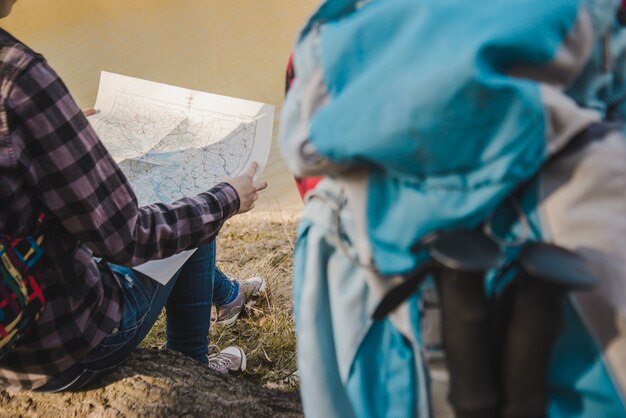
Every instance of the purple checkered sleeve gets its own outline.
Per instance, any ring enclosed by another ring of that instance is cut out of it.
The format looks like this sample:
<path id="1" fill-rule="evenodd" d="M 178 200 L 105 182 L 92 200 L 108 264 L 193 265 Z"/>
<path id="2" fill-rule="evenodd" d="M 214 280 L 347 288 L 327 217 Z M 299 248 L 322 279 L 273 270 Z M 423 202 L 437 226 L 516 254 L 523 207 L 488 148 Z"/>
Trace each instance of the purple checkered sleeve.
<path id="1" fill-rule="evenodd" d="M 48 235 L 45 256 L 48 262 L 42 275 L 46 304 L 38 323 L 9 355 L 0 360 L 0 385 L 28 388 L 40 387 L 51 377 L 77 363 L 118 325 L 121 315 L 122 293 L 115 277 L 93 259 L 93 254 L 111 262 L 133 266 L 152 259 L 158 259 L 207 243 L 214 238 L 225 221 L 239 210 L 239 200 L 236 191 L 228 184 L 222 183 L 200 195 L 179 200 L 171 204 L 157 204 L 139 207 L 134 193 L 126 178 L 98 138 L 60 79 L 42 58 L 0 29 L 0 230 L 16 237 L 32 234 L 38 212 L 45 211 L 56 232 Z M 68 272 L 78 280 L 67 281 Z"/>
<path id="2" fill-rule="evenodd" d="M 93 250 L 95 254 L 119 264 L 136 265 L 152 259 L 165 257 L 185 249 L 195 247 L 212 239 L 227 218 L 238 210 L 238 199 L 234 189 L 224 184 L 193 198 L 184 198 L 172 204 L 155 204 L 139 208 L 135 194 L 126 178 L 105 148 L 59 78 L 44 62 L 38 62 L 16 80 L 8 105 L 20 120 L 26 180 L 38 194 L 41 201 L 72 235 Z"/>

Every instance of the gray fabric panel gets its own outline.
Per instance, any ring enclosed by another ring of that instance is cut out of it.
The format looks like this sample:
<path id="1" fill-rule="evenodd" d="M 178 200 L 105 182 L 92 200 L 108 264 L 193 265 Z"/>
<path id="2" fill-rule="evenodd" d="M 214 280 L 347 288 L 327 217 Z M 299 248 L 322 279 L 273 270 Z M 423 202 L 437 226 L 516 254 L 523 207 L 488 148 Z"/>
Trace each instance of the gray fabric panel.
<path id="1" fill-rule="evenodd" d="M 540 90 L 545 111 L 547 151 L 548 155 L 552 155 L 561 149 L 577 134 L 589 125 L 600 120 L 601 116 L 598 112 L 580 107 L 570 98 L 557 88 L 546 84 L 541 84 Z"/>
<path id="2" fill-rule="evenodd" d="M 545 198 L 541 206 L 542 223 L 548 240 L 575 251 L 584 258 L 601 282 L 601 286 L 595 291 L 577 293 L 574 299 L 584 320 L 603 349 L 606 360 L 623 394 L 626 389 L 626 313 L 626 144 L 620 133 L 610 133 L 603 139 L 592 142 L 582 149 L 565 155 L 545 167 L 542 181 Z"/>
<path id="3" fill-rule="evenodd" d="M 295 175 L 301 177 L 319 175 L 325 175 L 345 171 L 346 168 L 334 163 L 320 156 L 309 142 L 310 134 L 311 119 L 317 111 L 329 102 L 329 94 L 323 78 L 323 71 L 319 64 L 322 61 L 320 57 L 320 40 L 319 29 L 314 29 L 303 40 L 298 49 L 298 54 L 294 56 L 294 68 L 296 76 L 285 102 L 281 116 L 280 126 L 281 150 L 284 161 Z"/>

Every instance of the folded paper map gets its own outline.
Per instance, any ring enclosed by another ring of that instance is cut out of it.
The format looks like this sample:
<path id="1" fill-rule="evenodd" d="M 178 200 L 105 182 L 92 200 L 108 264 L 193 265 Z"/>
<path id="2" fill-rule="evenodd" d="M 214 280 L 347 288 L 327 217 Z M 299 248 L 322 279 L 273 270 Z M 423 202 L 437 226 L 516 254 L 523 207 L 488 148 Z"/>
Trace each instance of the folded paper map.
<path id="1" fill-rule="evenodd" d="M 209 189 L 223 179 L 241 174 L 253 161 L 259 162 L 259 174 L 266 164 L 271 145 L 274 109 L 271 105 L 181 88 L 106 72 L 102 72 L 96 104 L 97 114 L 88 118 L 106 147 L 132 184 L 140 205 L 162 202 L 169 203 L 185 196 L 194 196 Z M 165 284 L 193 252 L 188 251 L 169 258 L 150 262 L 134 268 Z"/>

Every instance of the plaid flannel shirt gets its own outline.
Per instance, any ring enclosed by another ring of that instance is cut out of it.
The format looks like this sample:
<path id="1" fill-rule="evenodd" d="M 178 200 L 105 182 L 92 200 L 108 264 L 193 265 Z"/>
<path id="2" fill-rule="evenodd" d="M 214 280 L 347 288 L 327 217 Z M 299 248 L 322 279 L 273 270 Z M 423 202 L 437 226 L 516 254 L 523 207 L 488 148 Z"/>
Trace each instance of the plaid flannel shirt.
<path id="1" fill-rule="evenodd" d="M 239 210 L 239 199 L 233 187 L 223 183 L 195 197 L 182 199 L 170 204 L 154 204 L 140 208 L 134 193 L 126 178 L 100 141 L 63 83 L 43 59 L 0 28 L 0 230 L 18 238 L 33 232 L 38 213 L 44 211 L 49 215 L 51 232 L 46 238 L 45 261 L 42 278 L 46 304 L 41 317 L 35 326 L 10 354 L 0 360 L 0 385 L 22 388 L 35 388 L 79 361 L 119 324 L 123 305 L 123 295 L 117 279 L 106 269 L 106 263 L 95 263 L 93 254 L 118 264 L 133 266 L 202 245 L 214 239 L 224 221 Z"/>

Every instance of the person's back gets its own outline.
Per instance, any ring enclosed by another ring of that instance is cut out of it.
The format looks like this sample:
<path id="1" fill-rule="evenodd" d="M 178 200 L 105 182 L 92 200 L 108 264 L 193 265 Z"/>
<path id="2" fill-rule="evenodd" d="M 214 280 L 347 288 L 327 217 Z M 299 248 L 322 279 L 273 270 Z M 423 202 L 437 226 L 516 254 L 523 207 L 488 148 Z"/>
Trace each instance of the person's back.
<path id="1" fill-rule="evenodd" d="M 74 126 L 53 126 L 55 114 L 47 120 L 39 115 L 23 111 L 25 102 L 32 100 L 42 112 L 52 104 L 48 100 L 71 101 L 69 95 L 54 98 L 53 94 L 64 92 L 62 86 L 54 86 L 58 81 L 43 59 L 4 31 L 0 29 L 0 137 L 0 199 L 3 203 L 0 213 L 0 231 L 16 237 L 29 235 L 34 231 L 38 214 L 49 210 L 61 214 L 76 201 L 67 188 L 55 189 L 59 184 L 71 179 L 73 174 L 72 160 L 77 156 L 70 152 L 82 153 L 88 158 L 86 146 L 72 148 L 63 142 L 73 139 L 59 136 L 70 129 L 77 131 L 88 129 L 87 123 L 74 104 Z M 121 317 L 121 297 L 118 283 L 109 272 L 99 270 L 89 249 L 66 231 L 55 216 L 48 216 L 46 241 L 41 278 L 48 303 L 41 317 L 26 339 L 1 361 L 0 376 L 12 383 L 38 386 L 45 380 L 45 376 L 65 369 L 100 342 L 116 325 Z M 76 188 L 87 195 L 98 193 L 83 183 Z M 51 90 L 52 94 L 39 94 L 43 89 Z M 59 299 L 70 299 L 71 303 L 58 303 Z M 95 208 L 82 207 L 84 213 Z M 94 161 L 85 160 L 83 164 L 94 164 Z M 108 178 L 108 184 L 116 181 L 112 178 Z M 43 136 L 47 142 L 39 142 Z"/>

